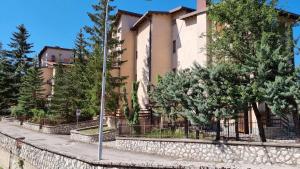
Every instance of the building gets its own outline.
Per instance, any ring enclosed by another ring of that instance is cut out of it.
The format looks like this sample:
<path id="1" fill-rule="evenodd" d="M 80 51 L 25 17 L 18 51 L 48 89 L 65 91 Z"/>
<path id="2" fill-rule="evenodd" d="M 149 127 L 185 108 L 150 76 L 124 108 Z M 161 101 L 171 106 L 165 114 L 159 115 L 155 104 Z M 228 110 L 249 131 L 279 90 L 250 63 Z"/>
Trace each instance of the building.
<path id="1" fill-rule="evenodd" d="M 39 66 L 41 67 L 43 74 L 43 79 L 44 85 L 43 83 L 44 94 L 45 98 L 50 99 L 52 98 L 53 92 L 54 79 L 56 70 L 55 66 L 59 63 L 64 64 L 62 65 L 68 66 L 72 65 L 74 61 L 74 50 L 65 48 L 57 47 L 45 46 L 41 51 L 38 56 L 39 62 Z"/>
<path id="2" fill-rule="evenodd" d="M 207 12 L 207 4 L 206 0 L 197 0 L 197 6 L 196 10 L 185 7 L 180 7 L 167 11 L 148 11 L 143 15 L 123 10 L 119 10 L 117 14 L 117 28 L 118 26 L 117 37 L 124 41 L 122 47 L 125 51 L 122 55 L 122 60 L 128 60 L 119 68 L 119 74 L 128 76 L 126 87 L 129 94 L 127 99 L 130 99 L 131 85 L 133 81 L 140 81 L 140 86 L 138 92 L 139 102 L 144 113 L 148 111 L 147 105 L 149 104 L 148 94 L 149 88 L 157 83 L 157 77 L 165 75 L 168 72 L 191 67 L 195 61 L 203 66 L 207 65 L 211 62 L 211 58 L 207 54 L 206 47 L 209 42 L 208 36 L 204 36 L 213 28 L 218 28 L 208 19 Z M 240 124 L 240 132 L 248 133 L 255 128 L 252 124 L 256 122 L 255 115 L 251 110 L 241 113 Z M 299 15 L 281 11 L 281 16 L 283 21 L 289 24 L 293 24 L 299 17 Z M 265 121 L 271 127 L 283 124 L 283 119 L 278 120 L 266 113 L 264 117 Z M 260 109 L 264 109 L 264 105 L 260 105 Z"/>

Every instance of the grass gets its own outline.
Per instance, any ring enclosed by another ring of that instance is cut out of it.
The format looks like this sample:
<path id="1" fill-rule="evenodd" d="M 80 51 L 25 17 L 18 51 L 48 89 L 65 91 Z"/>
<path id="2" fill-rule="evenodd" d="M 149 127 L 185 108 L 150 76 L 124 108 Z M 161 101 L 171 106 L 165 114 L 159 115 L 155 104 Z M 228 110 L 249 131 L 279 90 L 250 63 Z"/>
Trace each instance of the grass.
<path id="1" fill-rule="evenodd" d="M 87 135 L 95 135 L 99 133 L 99 128 L 98 127 L 94 127 L 96 128 L 92 128 L 78 131 L 82 134 Z M 105 132 L 113 130 L 114 129 L 112 129 L 108 127 L 104 127 L 103 132 Z"/>
<path id="2" fill-rule="evenodd" d="M 185 134 L 183 130 L 176 129 L 178 130 L 173 131 L 170 129 L 153 129 L 153 130 L 145 134 L 144 137 L 149 138 L 172 138 L 183 139 L 185 138 Z M 200 138 L 202 139 L 209 140 L 214 140 L 214 137 L 209 136 L 204 134 L 200 134 Z M 196 137 L 196 133 L 194 132 L 189 132 L 189 139 L 195 139 Z"/>
<path id="3" fill-rule="evenodd" d="M 170 129 L 153 129 L 153 130 L 145 134 L 145 137 L 148 138 L 185 138 L 185 135 L 183 131 L 181 130 L 177 130 L 173 131 Z M 193 133 L 189 133 L 189 138 L 195 138 L 195 134 Z"/>

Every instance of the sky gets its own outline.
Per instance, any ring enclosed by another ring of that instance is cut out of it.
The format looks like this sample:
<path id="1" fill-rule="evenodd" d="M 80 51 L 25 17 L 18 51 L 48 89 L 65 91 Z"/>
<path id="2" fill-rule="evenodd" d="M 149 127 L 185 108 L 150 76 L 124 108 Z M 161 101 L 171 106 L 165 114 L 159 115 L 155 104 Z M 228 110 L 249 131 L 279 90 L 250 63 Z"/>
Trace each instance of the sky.
<path id="1" fill-rule="evenodd" d="M 7 44 L 10 42 L 11 34 L 16 31 L 16 26 L 24 23 L 31 35 L 29 42 L 34 43 L 34 51 L 33 56 L 37 55 L 44 46 L 58 46 L 66 48 L 73 48 L 76 35 L 83 26 L 88 25 L 92 25 L 87 15 L 87 12 L 92 12 L 91 4 L 96 4 L 97 0 L 0 0 L 0 40 L 4 45 L 7 50 Z M 149 10 L 169 10 L 178 6 L 185 6 L 195 8 L 196 6 L 196 0 L 151 0 L 153 1 L 145 0 L 114 0 L 113 4 L 119 9 L 126 10 L 139 13 L 143 13 Z M 279 0 L 279 7 L 290 12 L 300 14 L 300 0 Z M 294 28 L 294 37 L 300 37 L 300 26 Z M 300 55 L 296 57 L 296 63 L 300 66 Z"/>

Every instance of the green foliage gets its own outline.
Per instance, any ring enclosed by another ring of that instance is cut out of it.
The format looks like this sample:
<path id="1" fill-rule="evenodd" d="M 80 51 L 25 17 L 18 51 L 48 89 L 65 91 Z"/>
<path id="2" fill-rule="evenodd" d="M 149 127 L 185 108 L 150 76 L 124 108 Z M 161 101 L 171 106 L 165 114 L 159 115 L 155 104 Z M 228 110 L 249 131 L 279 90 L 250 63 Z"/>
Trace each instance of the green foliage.
<path id="1" fill-rule="evenodd" d="M 31 109 L 44 109 L 44 106 L 45 102 L 43 96 L 43 91 L 44 91 L 42 87 L 43 83 L 42 72 L 40 68 L 36 67 L 32 67 L 28 69 L 27 73 L 23 78 L 22 76 L 21 84 L 20 95 L 18 99 L 18 106 L 23 108 L 22 109 L 24 110 L 27 117 L 32 117 L 33 113 L 32 115 Z"/>
<path id="2" fill-rule="evenodd" d="M 85 64 L 80 62 L 75 64 L 71 67 L 65 67 L 61 64 L 56 66 L 56 74 L 54 80 L 54 94 L 51 100 L 50 105 L 50 113 L 54 115 L 53 117 L 58 117 L 58 121 L 62 121 L 60 119 L 64 119 L 64 122 L 71 122 L 75 121 L 76 117 L 76 109 L 81 109 L 82 111 L 80 119 L 85 120 L 89 120 L 93 116 L 93 112 L 86 108 L 91 106 L 87 93 L 90 86 L 89 80 L 91 80 L 94 76 L 89 73 Z"/>
<path id="3" fill-rule="evenodd" d="M 88 43 L 85 38 L 84 33 L 83 35 L 82 28 L 79 33 L 77 35 L 75 42 L 75 58 L 81 63 L 85 63 L 86 61 L 84 60 L 88 57 L 89 53 L 87 49 L 88 45 Z"/>
<path id="4" fill-rule="evenodd" d="M 226 118 L 232 118 L 236 117 L 240 110 L 242 110 L 246 103 L 245 99 L 243 96 L 243 81 L 237 77 L 239 76 L 240 69 L 238 66 L 230 64 L 218 64 L 218 65 L 206 68 L 202 67 L 196 63 L 192 70 L 193 80 L 191 80 L 191 85 L 190 92 L 187 98 L 188 102 L 187 111 L 187 116 L 193 124 L 199 125 L 203 125 L 211 123 L 213 117 L 220 120 Z"/>
<path id="5" fill-rule="evenodd" d="M 130 109 L 127 99 L 126 89 L 124 86 L 123 91 L 123 108 L 124 114 L 128 122 L 128 124 L 134 126 L 139 124 L 139 118 L 140 106 L 138 102 L 138 93 L 139 82 L 135 82 L 132 84 L 132 88 L 131 105 L 132 106 Z"/>
<path id="6" fill-rule="evenodd" d="M 94 114 L 98 114 L 99 110 L 99 106 L 101 93 L 99 92 L 101 88 L 102 74 L 103 52 L 104 36 L 106 6 L 107 0 L 98 0 L 97 4 L 93 5 L 94 13 L 88 13 L 89 16 L 94 25 L 91 27 L 86 26 L 85 28 L 86 32 L 90 34 L 90 37 L 92 49 L 92 53 L 88 65 L 89 70 L 88 71 L 93 78 L 93 80 L 90 80 L 90 87 L 88 90 L 88 98 L 89 102 L 87 108 Z M 117 28 L 114 23 L 115 19 L 115 15 L 109 15 L 108 22 L 112 24 L 109 28 L 108 42 L 108 46 L 107 69 L 106 76 L 107 80 L 106 91 L 106 112 L 115 114 L 120 107 L 120 101 L 121 97 L 119 91 L 124 84 L 124 80 L 128 77 L 116 75 L 111 72 L 118 72 L 120 67 L 125 61 L 121 60 L 120 57 L 124 50 L 118 47 L 124 42 L 112 35 L 117 32 Z M 109 13 L 115 9 L 115 7 L 109 6 Z"/>
<path id="7" fill-rule="evenodd" d="M 32 43 L 28 43 L 27 41 L 30 36 L 30 35 L 27 30 L 25 26 L 23 24 L 18 26 L 17 25 L 18 32 L 13 33 L 13 37 L 11 39 L 11 43 L 10 41 L 9 47 L 13 49 L 10 52 L 9 50 L 9 54 L 19 59 L 23 58 L 27 58 L 27 54 L 28 54 L 32 53 L 31 49 L 33 46 L 33 44 Z"/>
<path id="8" fill-rule="evenodd" d="M 39 123 L 43 122 L 42 121 L 46 116 L 46 112 L 44 110 L 40 109 L 32 109 L 30 110 L 33 114 L 33 118 L 32 121 Z"/>
<path id="9" fill-rule="evenodd" d="M 75 112 L 73 112 L 73 110 L 71 106 L 71 101 L 72 103 L 70 96 L 72 91 L 71 89 L 71 85 L 70 80 L 68 71 L 66 70 L 62 64 L 58 64 L 55 68 L 56 69 L 56 73 L 54 79 L 54 94 L 52 100 L 51 98 L 50 107 L 50 113 L 57 115 L 61 118 L 66 120 L 69 121 L 73 119 L 74 121 L 75 119 Z"/>
<path id="10" fill-rule="evenodd" d="M 0 56 L 0 114 L 2 115 L 6 115 L 10 113 L 10 108 L 11 106 L 15 106 L 17 103 L 18 93 L 19 89 L 19 85 L 17 82 L 17 76 L 15 73 L 16 68 L 12 62 L 9 58 L 5 58 L 4 56 Z"/>
<path id="11" fill-rule="evenodd" d="M 277 2 L 276 0 L 271 1 L 263 0 L 222 0 L 221 3 L 212 5 L 209 14 L 210 19 L 215 23 L 222 27 L 222 29 L 214 30 L 210 33 L 213 39 L 208 48 L 211 56 L 213 63 L 226 63 L 238 65 L 241 71 L 238 73 L 238 77 L 244 81 L 242 88 L 241 93 L 245 101 L 251 104 L 255 114 L 258 123 L 259 133 L 262 141 L 266 141 L 263 125 L 262 114 L 257 107 L 257 103 L 262 103 L 267 102 L 268 106 L 278 115 L 284 115 L 288 113 L 287 108 L 291 105 L 289 100 L 293 97 L 285 97 L 288 93 L 290 87 L 294 86 L 290 76 L 293 71 L 293 46 L 292 48 L 290 25 L 279 20 L 279 14 L 275 9 Z M 283 87 L 283 85 L 289 85 L 289 87 Z M 291 67 L 287 67 L 288 63 Z M 286 69 L 284 72 L 282 68 Z"/>
<path id="12" fill-rule="evenodd" d="M 24 116 L 26 112 L 25 112 L 24 108 L 19 105 L 15 106 L 12 106 L 10 109 L 12 116 L 17 117 L 15 118 L 20 118 Z"/>

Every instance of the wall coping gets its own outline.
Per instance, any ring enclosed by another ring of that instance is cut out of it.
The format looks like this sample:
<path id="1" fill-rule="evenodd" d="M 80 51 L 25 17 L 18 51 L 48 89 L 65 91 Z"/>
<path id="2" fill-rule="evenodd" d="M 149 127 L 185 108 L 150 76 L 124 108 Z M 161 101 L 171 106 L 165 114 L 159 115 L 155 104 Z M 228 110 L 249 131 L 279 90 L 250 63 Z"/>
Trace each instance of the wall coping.
<path id="1" fill-rule="evenodd" d="M 116 137 L 116 140 L 122 140 L 141 141 L 145 141 L 160 142 L 164 142 L 183 143 L 198 143 L 207 144 L 230 145 L 237 146 L 241 145 L 246 146 L 251 146 L 270 147 L 274 147 L 300 148 L 300 143 L 283 143 L 265 142 L 266 143 L 260 142 L 256 142 L 238 141 L 219 141 L 201 140 L 183 139 L 168 139 L 150 138 L 142 138 L 124 137 Z"/>
<path id="2" fill-rule="evenodd" d="M 86 134 L 80 133 L 80 131 L 88 129 L 97 128 L 100 126 L 89 126 L 91 127 L 86 127 L 73 130 L 70 131 L 71 135 L 72 133 L 76 134 L 79 134 L 85 136 L 96 136 L 100 134 Z M 115 129 L 111 129 L 106 131 L 102 132 L 104 133 L 108 133 L 117 131 Z"/>
<path id="3" fill-rule="evenodd" d="M 71 159 L 77 160 L 81 162 L 86 163 L 93 166 L 113 167 L 132 168 L 132 167 L 136 168 L 158 169 L 180 169 L 186 167 L 186 166 L 176 163 L 176 166 L 172 165 L 165 164 L 161 163 L 153 164 L 153 162 L 145 162 L 138 164 L 131 162 L 122 162 L 110 160 L 93 161 L 83 158 L 79 158 L 73 155 L 67 153 L 63 153 L 58 151 L 52 150 L 50 150 L 41 146 L 38 146 L 31 143 L 27 142 L 23 140 L 20 140 L 21 143 L 32 147 L 39 150 L 44 151 L 58 155 Z M 15 137 L 14 137 L 0 131 L 0 134 L 16 141 L 19 138 Z"/>

